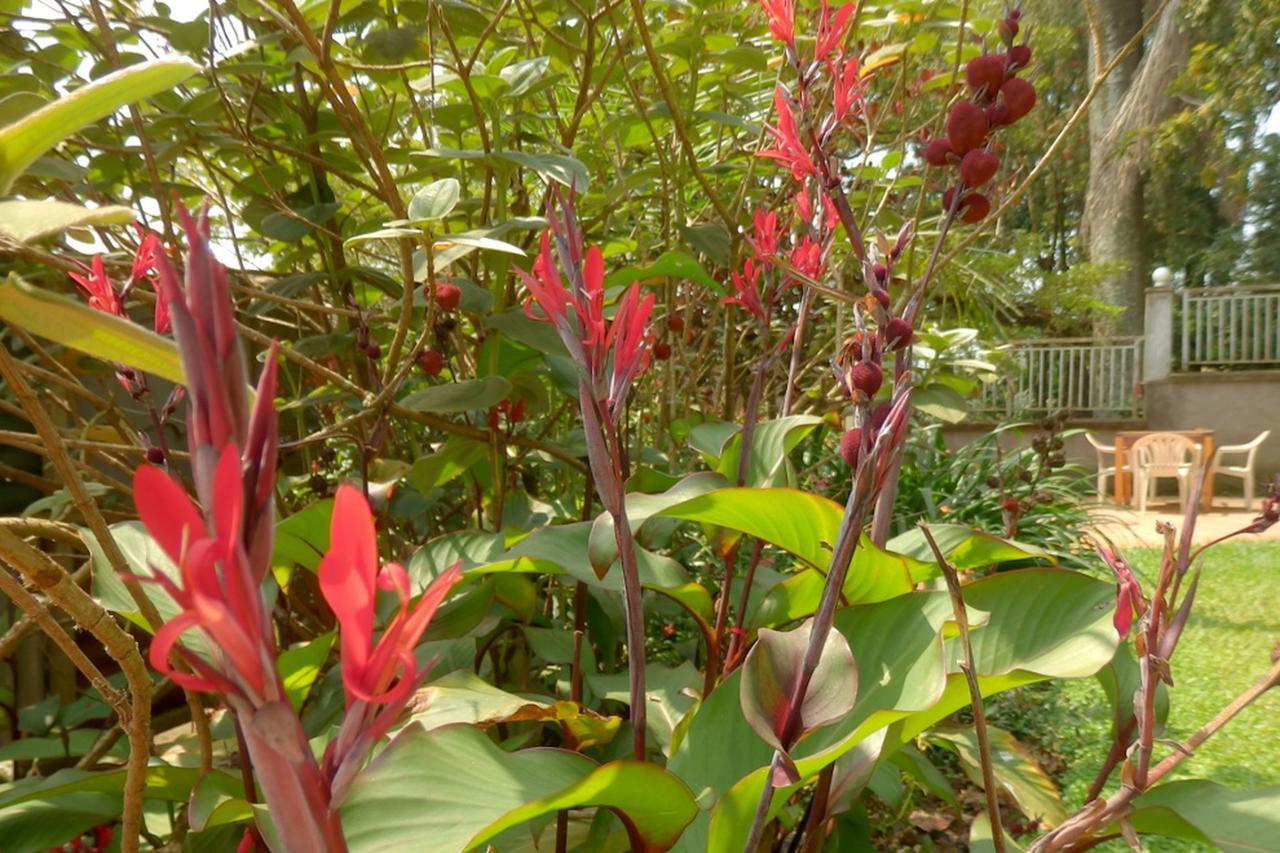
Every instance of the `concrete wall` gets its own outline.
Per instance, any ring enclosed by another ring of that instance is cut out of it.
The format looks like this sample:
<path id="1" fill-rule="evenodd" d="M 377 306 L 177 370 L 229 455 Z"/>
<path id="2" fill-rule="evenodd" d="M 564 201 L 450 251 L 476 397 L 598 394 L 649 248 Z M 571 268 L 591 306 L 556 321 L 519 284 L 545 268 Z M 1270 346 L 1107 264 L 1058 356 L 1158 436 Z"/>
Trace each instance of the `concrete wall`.
<path id="1" fill-rule="evenodd" d="M 1280 471 L 1280 371 L 1204 372 L 1173 374 L 1144 383 L 1145 420 L 1068 422 L 1068 428 L 1086 428 L 1106 444 L 1113 444 L 1115 433 L 1120 430 L 1209 429 L 1214 431 L 1215 443 L 1219 445 L 1243 444 L 1269 428 L 1273 433 L 1260 448 L 1255 468 L 1259 492 L 1272 475 Z M 944 437 L 948 446 L 954 448 L 968 443 L 988 433 L 997 424 L 990 422 L 966 422 L 945 428 Z M 1068 460 L 1096 471 L 1096 455 L 1082 434 L 1067 438 L 1065 450 Z M 1011 448 L 1029 443 L 1038 430 L 1033 424 L 1019 434 L 1009 431 L 1002 435 L 1002 446 Z M 1238 478 L 1222 478 L 1214 489 L 1221 494 L 1239 494 L 1241 484 Z"/>

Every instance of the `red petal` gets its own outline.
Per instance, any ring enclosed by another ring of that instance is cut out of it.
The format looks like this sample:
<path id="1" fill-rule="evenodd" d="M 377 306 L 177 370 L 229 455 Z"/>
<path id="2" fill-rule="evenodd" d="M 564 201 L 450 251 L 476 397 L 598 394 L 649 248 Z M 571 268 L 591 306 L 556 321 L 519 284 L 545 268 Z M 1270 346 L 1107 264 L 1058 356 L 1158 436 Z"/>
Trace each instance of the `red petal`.
<path id="1" fill-rule="evenodd" d="M 186 631 L 198 625 L 200 620 L 194 613 L 184 612 L 165 623 L 156 633 L 151 643 L 148 653 L 149 660 L 153 668 L 184 688 L 197 691 L 213 692 L 217 689 L 212 682 L 194 675 L 174 669 L 169 664 L 169 654 L 181 635 Z"/>
<path id="2" fill-rule="evenodd" d="M 319 564 L 318 573 L 322 594 L 339 622 L 341 630 L 341 657 L 344 681 L 350 693 L 360 682 L 371 652 L 375 583 L 378 567 L 376 532 L 368 505 L 363 495 L 351 485 L 342 485 L 337 491 L 332 514 L 329 551 Z"/>
<path id="3" fill-rule="evenodd" d="M 181 565 L 187 548 L 198 539 L 206 538 L 208 534 L 203 521 L 184 489 L 159 467 L 144 465 L 136 469 L 133 484 L 135 506 L 142 522 L 150 534 L 175 564 Z"/>

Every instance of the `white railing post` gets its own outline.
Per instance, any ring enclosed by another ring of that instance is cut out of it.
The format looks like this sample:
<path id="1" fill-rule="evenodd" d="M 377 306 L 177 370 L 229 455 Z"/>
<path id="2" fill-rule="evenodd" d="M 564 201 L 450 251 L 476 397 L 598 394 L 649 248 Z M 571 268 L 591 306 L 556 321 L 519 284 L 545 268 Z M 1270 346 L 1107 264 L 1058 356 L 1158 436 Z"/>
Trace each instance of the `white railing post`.
<path id="1" fill-rule="evenodd" d="M 1170 284 L 1173 276 L 1167 267 L 1158 267 L 1152 274 L 1152 287 L 1147 289 L 1145 294 L 1144 341 L 1142 380 L 1146 382 L 1161 379 L 1169 375 L 1172 369 L 1173 319 L 1173 304 L 1174 292 Z"/>

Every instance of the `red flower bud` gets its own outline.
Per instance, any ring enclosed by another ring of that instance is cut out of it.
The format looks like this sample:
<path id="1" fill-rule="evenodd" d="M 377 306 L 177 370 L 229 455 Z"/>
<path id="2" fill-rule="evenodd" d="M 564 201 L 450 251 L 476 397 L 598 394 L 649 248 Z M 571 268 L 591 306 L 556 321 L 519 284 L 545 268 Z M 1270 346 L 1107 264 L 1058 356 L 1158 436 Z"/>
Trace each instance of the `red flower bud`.
<path id="1" fill-rule="evenodd" d="M 967 153 L 962 160 L 959 170 L 960 176 L 965 185 L 972 188 L 980 187 L 993 177 L 999 166 L 999 157 L 979 148 Z"/>
<path id="2" fill-rule="evenodd" d="M 667 318 L 667 327 L 670 331 L 678 333 L 684 330 L 685 326 L 685 322 L 683 317 L 679 315 L 672 315 Z"/>
<path id="3" fill-rule="evenodd" d="M 1026 66 L 1030 63 L 1032 56 L 1032 50 L 1029 46 L 1024 44 L 1011 47 L 1008 52 L 1008 70 L 1013 71 Z"/>
<path id="4" fill-rule="evenodd" d="M 854 365 L 849 374 L 850 384 L 853 388 L 869 397 L 874 397 L 881 386 L 883 379 L 883 372 L 881 367 L 875 363 L 863 361 Z"/>
<path id="5" fill-rule="evenodd" d="M 1026 81 L 1019 78 L 1012 78 L 1004 83 L 1001 89 L 1002 100 L 1008 110 L 1008 123 L 1015 122 L 1030 112 L 1036 102 L 1036 91 L 1033 85 Z"/>
<path id="6" fill-rule="evenodd" d="M 987 54 L 975 57 L 967 63 L 965 71 L 966 80 L 970 88 L 975 92 L 982 92 L 989 98 L 994 98 L 1004 80 L 1006 61 L 1002 55 L 994 54 Z"/>
<path id="7" fill-rule="evenodd" d="M 952 151 L 950 143 L 944 138 L 930 140 L 923 148 L 921 154 L 922 158 L 932 166 L 939 167 L 947 165 Z"/>
<path id="8" fill-rule="evenodd" d="M 862 437 L 862 430 L 857 428 L 851 428 L 842 435 L 839 445 L 839 452 L 842 459 L 852 468 L 856 468 L 861 453 Z"/>
<path id="9" fill-rule="evenodd" d="M 913 335 L 913 326 L 903 318 L 894 318 L 889 320 L 884 329 L 885 345 L 888 350 L 892 351 L 906 346 L 911 342 Z"/>
<path id="10" fill-rule="evenodd" d="M 418 366 L 427 376 L 432 377 L 439 375 L 444 365 L 444 360 L 443 356 L 439 351 L 432 349 L 424 349 L 418 354 L 417 361 Z"/>
<path id="11" fill-rule="evenodd" d="M 988 122 L 985 112 L 970 101 L 958 101 L 951 109 L 948 115 L 946 125 L 947 137 L 953 150 L 961 155 L 981 145 L 985 139 L 988 131 Z"/>
<path id="12" fill-rule="evenodd" d="M 461 292 L 460 288 L 455 285 L 447 283 L 437 283 L 435 287 L 435 298 L 440 308 L 445 311 L 451 311 L 457 308 L 460 300 Z"/>
<path id="13" fill-rule="evenodd" d="M 975 192 L 971 192 L 963 196 L 960 203 L 960 218 L 963 222 L 971 224 L 981 221 L 989 214 L 991 207 L 990 201 L 985 195 Z"/>
<path id="14" fill-rule="evenodd" d="M 669 344 L 661 340 L 653 346 L 652 353 L 654 358 L 658 360 L 666 360 L 670 358 L 672 350 Z"/>

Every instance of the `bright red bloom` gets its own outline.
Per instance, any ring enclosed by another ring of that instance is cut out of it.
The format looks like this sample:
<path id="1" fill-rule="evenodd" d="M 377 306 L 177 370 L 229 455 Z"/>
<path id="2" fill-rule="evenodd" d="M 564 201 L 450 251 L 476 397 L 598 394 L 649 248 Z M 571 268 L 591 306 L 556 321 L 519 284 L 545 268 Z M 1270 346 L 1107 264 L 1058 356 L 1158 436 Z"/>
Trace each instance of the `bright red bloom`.
<path id="1" fill-rule="evenodd" d="M 865 87 L 863 80 L 859 76 L 859 62 L 855 55 L 845 60 L 842 65 L 839 61 L 831 63 L 829 69 L 832 79 L 832 95 L 833 99 L 832 118 L 833 124 L 837 126 L 853 114 L 855 107 L 861 103 Z"/>
<path id="2" fill-rule="evenodd" d="M 828 0 L 822 0 L 814 54 L 815 61 L 821 62 L 843 42 L 848 28 L 849 20 L 855 9 L 855 5 L 851 3 L 841 5 L 837 10 L 833 19 Z"/>
<path id="3" fill-rule="evenodd" d="M 92 308 L 103 313 L 124 317 L 123 307 L 113 285 L 107 276 L 101 254 L 93 257 L 91 270 L 86 270 L 86 276 L 71 271 L 67 274 L 74 280 Z"/>
<path id="4" fill-rule="evenodd" d="M 401 704 L 425 675 L 417 666 L 412 652 L 441 602 L 461 576 L 461 562 L 455 564 L 433 581 L 414 607 L 409 608 L 409 582 L 405 570 L 395 563 L 379 568 L 375 525 L 366 499 L 356 488 L 345 484 L 336 491 L 330 530 L 331 547 L 317 568 L 321 591 L 340 624 L 342 674 L 348 707 L 357 701 L 393 705 Z M 377 642 L 372 639 L 376 588 L 394 591 L 400 597 L 400 609 Z"/>
<path id="5" fill-rule="evenodd" d="M 790 265 L 799 273 L 811 279 L 817 280 L 821 277 L 824 265 L 823 252 L 819 244 L 806 235 L 798 243 L 792 250 L 789 257 Z"/>
<path id="6" fill-rule="evenodd" d="M 775 147 L 758 151 L 757 156 L 775 160 L 788 167 L 795 180 L 802 181 L 809 176 L 816 176 L 818 171 L 807 149 L 800 141 L 794 115 L 784 89 L 780 86 L 775 89 L 774 105 L 778 116 L 776 128 L 772 127 L 766 128 L 775 140 Z"/>
<path id="7" fill-rule="evenodd" d="M 795 46 L 794 11 L 793 0 L 760 0 L 760 4 L 766 15 L 770 32 L 772 36 L 793 50 Z"/>
<path id="8" fill-rule="evenodd" d="M 722 304 L 736 304 L 762 321 L 766 321 L 766 313 L 758 292 L 759 285 L 762 269 L 753 258 L 747 258 L 744 263 L 742 273 L 731 273 L 731 282 L 736 296 L 726 297 L 721 300 Z"/>
<path id="9" fill-rule="evenodd" d="M 1128 635 L 1135 617 L 1141 618 L 1146 611 L 1146 603 L 1140 586 L 1137 580 L 1124 557 L 1120 554 L 1099 546 L 1097 550 L 1098 554 L 1109 566 L 1117 577 L 1118 582 L 1117 587 L 1116 610 L 1113 620 L 1114 626 L 1122 639 Z"/>
<path id="10" fill-rule="evenodd" d="M 156 571 L 149 579 L 163 587 L 182 610 L 157 630 L 148 654 L 153 667 L 182 686 L 196 690 L 239 694 L 261 701 L 270 696 L 275 677 L 275 648 L 255 578 L 241 540 L 245 491 L 236 447 L 227 445 L 217 461 L 208 525 L 182 486 L 161 469 L 147 464 L 138 468 L 134 477 L 134 495 L 139 517 L 155 541 L 180 570 L 177 582 Z M 202 632 L 207 657 L 178 646 L 178 652 L 194 671 L 195 675 L 171 668 L 169 658 L 182 635 L 194 629 Z"/>
<path id="11" fill-rule="evenodd" d="M 655 303 L 655 296 L 651 291 L 641 299 L 639 285 L 633 284 L 623 298 L 610 326 L 605 343 L 605 349 L 613 348 L 612 371 L 609 386 L 609 401 L 611 412 L 616 415 L 621 413 L 621 408 L 633 380 L 649 366 L 649 348 L 648 321 Z"/>
<path id="12" fill-rule="evenodd" d="M 748 240 L 758 257 L 765 258 L 772 257 L 778 253 L 782 230 L 779 226 L 778 215 L 773 211 L 756 210 L 753 215 L 753 235 Z"/>

